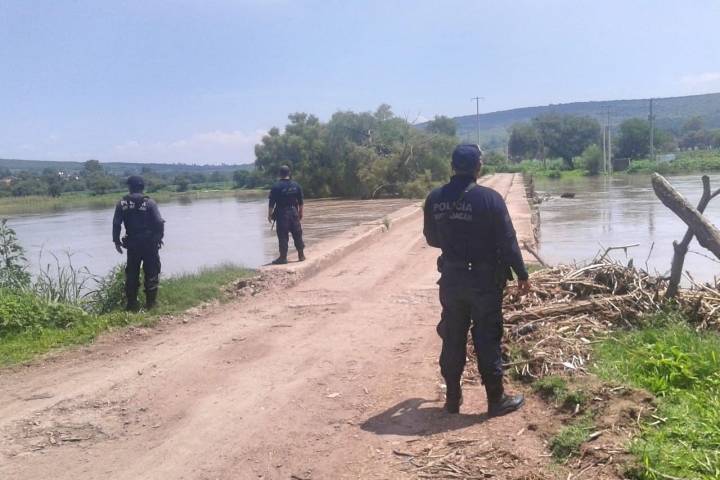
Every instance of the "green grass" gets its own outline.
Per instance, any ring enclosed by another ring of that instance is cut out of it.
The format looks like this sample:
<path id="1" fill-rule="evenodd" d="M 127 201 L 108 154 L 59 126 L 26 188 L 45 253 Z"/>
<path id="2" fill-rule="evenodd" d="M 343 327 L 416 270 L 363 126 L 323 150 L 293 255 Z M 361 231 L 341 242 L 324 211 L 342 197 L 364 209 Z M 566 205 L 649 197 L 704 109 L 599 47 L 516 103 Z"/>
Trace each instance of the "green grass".
<path id="1" fill-rule="evenodd" d="M 597 348 L 598 374 L 604 378 L 647 389 L 658 397 L 658 409 L 654 418 L 644 424 L 641 435 L 632 444 L 631 448 L 641 461 L 641 465 L 633 474 L 635 478 L 651 480 L 672 477 L 702 479 L 720 479 L 720 336 L 715 333 L 697 333 L 678 317 L 669 314 L 656 317 L 645 327 L 639 330 L 620 333 Z"/>
<path id="2" fill-rule="evenodd" d="M 176 314 L 207 301 L 225 299 L 222 287 L 233 280 L 251 275 L 253 271 L 231 265 L 224 265 L 218 267 L 205 269 L 196 274 L 173 277 L 161 282 L 157 308 L 150 312 L 143 312 L 134 314 L 118 311 L 100 315 L 87 314 L 81 320 L 73 323 L 67 328 L 42 327 L 28 329 L 22 332 L 0 337 L 0 366 L 5 366 L 25 362 L 37 356 L 59 348 L 90 343 L 100 334 L 105 331 L 131 325 L 153 325 L 161 315 Z"/>
<path id="3" fill-rule="evenodd" d="M 546 400 L 555 402 L 556 405 L 565 410 L 572 411 L 578 407 L 584 407 L 588 401 L 588 395 L 583 389 L 571 389 L 568 383 L 564 378 L 557 376 L 547 376 L 535 381 L 532 385 L 533 390 Z"/>
<path id="4" fill-rule="evenodd" d="M 593 422 L 588 416 L 579 418 L 576 422 L 561 429 L 559 433 L 552 438 L 550 442 L 550 449 L 553 456 L 557 461 L 563 461 L 574 455 L 578 454 L 581 446 L 587 439 L 593 428 Z"/>
<path id="5" fill-rule="evenodd" d="M 126 192 L 119 191 L 101 195 L 92 195 L 88 193 L 67 193 L 59 197 L 39 196 L 13 197 L 0 197 L 0 216 L 14 214 L 40 213 L 85 208 L 112 208 Z M 265 190 L 236 190 L 224 188 L 226 189 L 198 190 L 193 190 L 185 192 L 163 191 L 147 194 L 160 203 L 183 198 L 195 199 L 218 198 L 232 196 L 246 198 L 258 197 L 265 194 Z"/>
<path id="6" fill-rule="evenodd" d="M 715 172 L 720 171 L 720 152 L 716 151 L 695 151 L 693 152 L 685 152 L 678 154 L 676 160 L 669 162 L 656 163 L 647 159 L 633 161 L 626 173 L 643 173 L 647 174 L 655 172 L 663 174 L 702 173 Z"/>

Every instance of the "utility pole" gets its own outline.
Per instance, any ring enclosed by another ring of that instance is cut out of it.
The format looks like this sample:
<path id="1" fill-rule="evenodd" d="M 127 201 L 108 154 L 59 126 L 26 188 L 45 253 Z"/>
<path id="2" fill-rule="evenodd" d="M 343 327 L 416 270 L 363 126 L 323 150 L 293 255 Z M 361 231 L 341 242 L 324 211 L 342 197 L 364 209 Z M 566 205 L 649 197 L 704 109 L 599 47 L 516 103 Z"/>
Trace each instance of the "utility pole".
<path id="1" fill-rule="evenodd" d="M 650 157 L 653 162 L 657 159 L 655 157 L 654 138 L 654 119 L 655 119 L 653 111 L 653 103 L 654 99 L 652 97 L 649 101 L 649 116 L 648 118 L 650 126 Z"/>
<path id="2" fill-rule="evenodd" d="M 612 139 L 611 135 L 610 112 L 610 107 L 608 104 L 606 107 L 607 119 L 606 128 L 607 132 L 606 136 L 607 140 L 607 145 L 608 167 L 608 171 L 611 175 L 613 173 L 612 154 Z"/>
<path id="3" fill-rule="evenodd" d="M 479 147 L 480 143 L 480 128 L 479 107 L 479 102 L 481 99 L 484 100 L 484 97 L 481 97 L 477 96 L 472 98 L 471 99 L 471 100 L 475 100 L 476 104 L 476 115 L 477 137 L 477 144 Z"/>

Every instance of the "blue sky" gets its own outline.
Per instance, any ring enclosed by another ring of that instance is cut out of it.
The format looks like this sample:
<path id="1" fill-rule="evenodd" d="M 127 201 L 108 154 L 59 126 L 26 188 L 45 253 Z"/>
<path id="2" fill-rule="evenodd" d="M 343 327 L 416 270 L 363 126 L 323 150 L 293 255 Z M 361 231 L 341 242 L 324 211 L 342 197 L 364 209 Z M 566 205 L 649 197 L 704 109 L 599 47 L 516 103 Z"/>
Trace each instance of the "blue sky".
<path id="1" fill-rule="evenodd" d="M 720 91 L 720 1 L 617 0 L 395 1 L 209 0 L 0 0 L 0 157 L 33 159 L 215 163 L 244 163 L 254 161 L 253 146 L 271 126 L 284 126 L 288 112 L 311 111 L 324 119 L 340 109 L 373 110 L 383 101 L 410 119 L 474 113 L 473 95 L 485 96 L 481 111 L 573 101 L 672 96 Z"/>

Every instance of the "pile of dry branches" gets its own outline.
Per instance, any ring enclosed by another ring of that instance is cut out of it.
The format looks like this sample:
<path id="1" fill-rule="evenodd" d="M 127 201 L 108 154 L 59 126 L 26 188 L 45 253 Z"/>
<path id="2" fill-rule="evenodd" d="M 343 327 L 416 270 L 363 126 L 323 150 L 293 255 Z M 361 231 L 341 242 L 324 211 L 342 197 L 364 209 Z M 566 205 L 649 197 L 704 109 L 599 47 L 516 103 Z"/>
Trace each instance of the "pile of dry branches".
<path id="1" fill-rule="evenodd" d="M 710 285 L 695 284 L 689 289 L 681 289 L 674 300 L 665 300 L 664 293 L 667 287 L 667 280 L 608 259 L 604 256 L 584 267 L 562 266 L 537 271 L 531 276 L 533 287 L 529 295 L 519 298 L 509 289 L 504 301 L 506 332 L 509 339 L 508 366 L 523 376 L 541 376 L 553 372 L 583 372 L 590 359 L 591 345 L 605 338 L 609 332 L 617 328 L 632 327 L 639 317 L 673 308 L 681 310 L 698 329 L 720 329 L 720 284 Z"/>

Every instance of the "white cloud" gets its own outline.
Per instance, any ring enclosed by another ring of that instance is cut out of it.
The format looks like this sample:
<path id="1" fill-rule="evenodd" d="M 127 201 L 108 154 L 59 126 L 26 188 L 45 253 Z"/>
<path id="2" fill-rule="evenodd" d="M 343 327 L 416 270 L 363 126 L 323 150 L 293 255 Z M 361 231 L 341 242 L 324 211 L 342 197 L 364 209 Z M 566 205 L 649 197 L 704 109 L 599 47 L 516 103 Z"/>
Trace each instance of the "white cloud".
<path id="1" fill-rule="evenodd" d="M 706 73 L 684 75 L 680 78 L 680 82 L 684 85 L 691 88 L 714 88 L 720 87 L 720 72 L 704 72 Z"/>
<path id="2" fill-rule="evenodd" d="M 152 163 L 181 163 L 214 164 L 226 163 L 230 164 L 249 163 L 254 162 L 254 147 L 266 132 L 262 130 L 257 130 L 253 132 L 231 131 L 216 131 L 197 133 L 185 138 L 167 142 L 142 143 L 135 140 L 131 140 L 112 148 L 110 152 L 102 156 L 103 161 L 145 162 Z"/>

